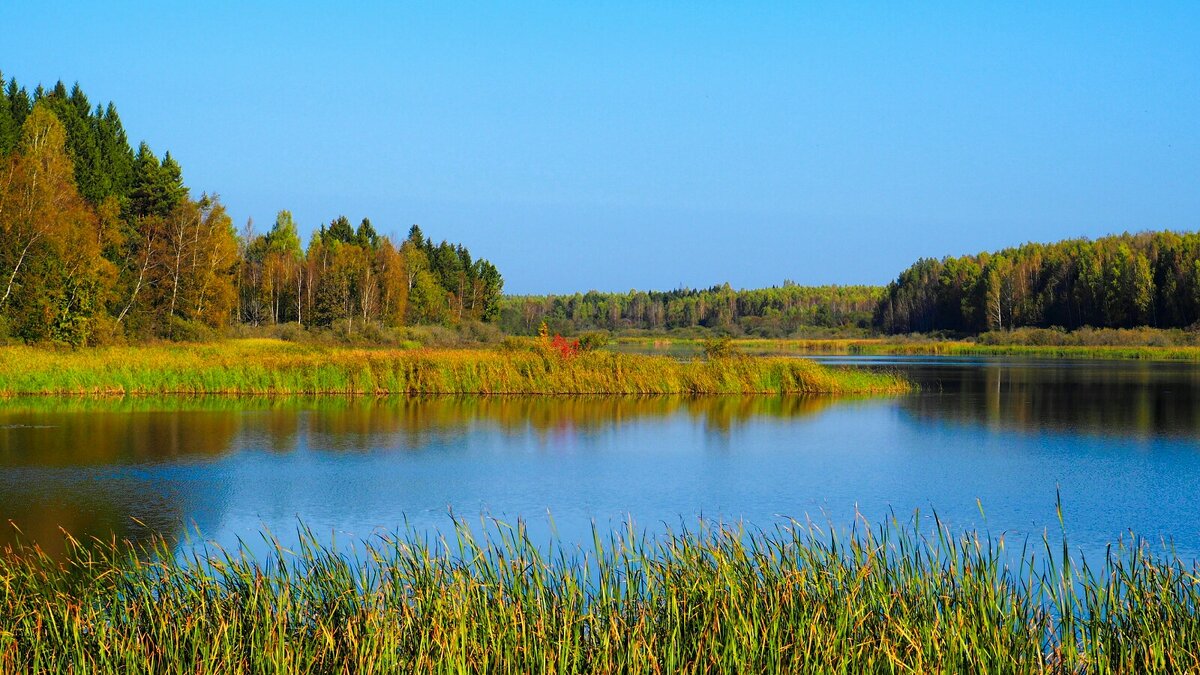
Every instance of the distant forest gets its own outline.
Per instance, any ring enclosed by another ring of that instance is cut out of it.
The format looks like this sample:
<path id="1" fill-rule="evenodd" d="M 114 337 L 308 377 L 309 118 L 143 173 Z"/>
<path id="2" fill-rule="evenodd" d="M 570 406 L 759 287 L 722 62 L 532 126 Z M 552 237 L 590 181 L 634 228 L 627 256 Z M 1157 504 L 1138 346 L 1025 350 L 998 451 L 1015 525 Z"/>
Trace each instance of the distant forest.
<path id="1" fill-rule="evenodd" d="M 1179 233 L 1167 231 L 1111 236 L 1095 240 L 1077 239 L 1050 244 L 1032 243 L 991 253 L 917 261 L 889 286 L 875 313 L 874 325 L 885 333 L 945 331 L 971 333 L 1028 327 L 1077 329 L 1084 326 L 1118 328 L 1141 326 L 1180 328 L 1194 326 L 1200 318 L 1200 233 Z"/>
<path id="2" fill-rule="evenodd" d="M 932 333 L 967 335 L 1021 328 L 1128 328 L 1146 326 L 1161 328 L 1200 327 L 1200 234 L 1165 231 L 1109 236 L 1094 240 L 1074 239 L 1051 244 L 1031 243 L 993 253 L 919 260 L 885 288 L 869 286 L 833 286 L 807 287 L 790 284 L 766 289 L 733 291 L 728 285 L 706 289 L 662 292 L 597 293 L 548 296 L 514 296 L 503 298 L 500 326 L 507 332 L 530 333 L 544 319 L 552 329 L 566 333 L 594 330 L 670 331 L 700 328 L 738 335 L 772 338 L 831 330 L 840 331 L 867 330 L 889 334 Z"/>
<path id="3" fill-rule="evenodd" d="M 238 232 L 217 195 L 192 196 L 185 185 L 181 167 L 168 151 L 160 159 L 145 142 L 133 150 L 113 103 L 93 107 L 78 85 L 68 91 L 61 81 L 49 92 L 39 86 L 32 94 L 11 79 L 0 96 L 0 339 L 80 345 L 151 338 L 190 339 L 218 334 L 233 324 L 289 323 L 348 331 L 368 325 L 398 326 L 413 323 L 446 323 L 498 319 L 503 279 L 487 260 L 473 259 L 466 247 L 446 242 L 435 244 L 414 225 L 402 242 L 380 236 L 367 218 L 354 228 L 344 216 L 322 225 L 304 248 L 290 213 L 282 210 L 268 232 L 258 234 L 249 224 Z"/>
<path id="4" fill-rule="evenodd" d="M 545 320 L 550 329 L 565 334 L 598 330 L 620 331 L 627 330 L 661 331 L 700 328 L 764 337 L 783 337 L 811 328 L 868 330 L 884 289 L 872 286 L 802 286 L 787 281 L 783 286 L 751 290 L 734 290 L 727 284 L 703 290 L 682 289 L 664 292 L 631 291 L 627 293 L 601 293 L 596 291 L 557 296 L 507 296 L 502 301 L 501 328 L 509 333 L 532 333 Z"/>

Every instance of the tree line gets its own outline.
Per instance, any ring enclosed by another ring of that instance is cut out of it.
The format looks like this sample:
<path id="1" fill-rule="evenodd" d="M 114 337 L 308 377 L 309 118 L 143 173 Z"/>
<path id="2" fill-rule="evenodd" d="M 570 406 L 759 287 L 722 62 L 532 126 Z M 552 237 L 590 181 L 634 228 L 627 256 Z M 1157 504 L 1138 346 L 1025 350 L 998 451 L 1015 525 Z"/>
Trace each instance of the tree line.
<path id="1" fill-rule="evenodd" d="M 0 95 L 0 338 L 83 345 L 114 340 L 179 339 L 214 334 L 233 324 L 297 324 L 309 327 L 340 327 L 350 331 L 372 324 L 388 326 L 498 319 L 503 281 L 497 269 L 485 259 L 474 259 L 464 245 L 435 243 L 414 226 L 400 243 L 378 234 L 367 218 L 355 229 L 344 216 L 320 227 L 304 248 L 290 212 L 281 211 L 269 232 L 256 234 L 250 222 L 239 234 L 217 195 L 190 196 L 179 163 L 167 152 L 160 159 L 145 142 L 132 149 L 114 104 L 93 107 L 78 85 L 68 90 L 61 81 L 48 91 L 39 86 L 31 93 L 10 79 Z"/>
<path id="2" fill-rule="evenodd" d="M 656 331 L 702 327 L 723 332 L 766 337 L 786 337 L 805 327 L 868 329 L 883 289 L 871 286 L 802 286 L 786 281 L 782 286 L 748 290 L 734 290 L 727 284 L 706 289 L 679 289 L 665 292 L 636 290 L 625 293 L 604 293 L 593 291 L 568 295 L 524 296 L 506 296 L 502 302 L 500 327 L 508 333 L 532 334 L 544 320 L 553 331 L 570 334 L 586 331 L 634 329 Z"/>
<path id="3" fill-rule="evenodd" d="M 1031 243 L 994 252 L 916 261 L 885 288 L 869 286 L 833 286 L 805 287 L 787 283 L 781 287 L 735 291 L 727 284 L 702 290 L 683 289 L 665 292 L 598 293 L 506 297 L 502 303 L 500 325 L 506 332 L 530 334 L 544 320 L 554 331 L 568 334 L 593 330 L 636 330 L 657 331 L 701 327 L 736 335 L 784 337 L 815 328 L 872 330 L 890 334 L 943 332 L 966 335 L 1023 328 L 1182 328 L 1200 325 L 1200 233 L 1163 231 L 1109 236 L 1093 240 L 1081 238 L 1046 244 Z"/>
<path id="4" fill-rule="evenodd" d="M 969 333 L 1027 327 L 1076 329 L 1084 326 L 1118 328 L 1141 326 L 1180 328 L 1195 325 L 1200 318 L 1200 234 L 1165 231 L 1109 236 L 1094 240 L 1075 239 L 1049 244 L 1031 243 L 993 253 L 919 260 L 888 286 L 873 318 L 877 328 L 888 333 L 943 331 Z"/>

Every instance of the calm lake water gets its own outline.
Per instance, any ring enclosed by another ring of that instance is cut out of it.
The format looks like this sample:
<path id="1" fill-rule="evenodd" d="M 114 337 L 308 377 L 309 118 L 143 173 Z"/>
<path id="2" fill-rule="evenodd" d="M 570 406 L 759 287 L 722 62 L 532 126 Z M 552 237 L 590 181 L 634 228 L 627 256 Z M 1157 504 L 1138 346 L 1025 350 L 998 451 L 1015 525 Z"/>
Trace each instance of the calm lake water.
<path id="1" fill-rule="evenodd" d="M 245 537 L 253 547 L 263 526 L 289 541 L 301 520 L 322 536 L 336 533 L 339 542 L 397 528 L 448 529 L 451 510 L 476 522 L 483 513 L 504 520 L 527 519 L 534 536 L 590 543 L 592 521 L 607 531 L 629 518 L 649 532 L 695 524 L 700 516 L 768 528 L 792 518 L 845 525 L 860 511 L 869 521 L 934 509 L 955 528 L 981 528 L 1040 543 L 1043 530 L 1058 538 L 1054 493 L 1061 488 L 1071 542 L 1093 553 L 1132 530 L 1148 539 L 1169 541 L 1186 557 L 1200 557 L 1200 370 L 1193 364 L 947 358 L 823 358 L 841 366 L 899 369 L 922 385 L 917 395 L 870 399 L 790 398 L 551 398 L 293 399 L 177 398 L 101 400 L 46 398 L 0 402 L 0 516 L 52 551 L 61 546 L 60 526 L 74 533 L 142 538 L 155 531 L 181 542 L 186 529 L 228 546 Z"/>

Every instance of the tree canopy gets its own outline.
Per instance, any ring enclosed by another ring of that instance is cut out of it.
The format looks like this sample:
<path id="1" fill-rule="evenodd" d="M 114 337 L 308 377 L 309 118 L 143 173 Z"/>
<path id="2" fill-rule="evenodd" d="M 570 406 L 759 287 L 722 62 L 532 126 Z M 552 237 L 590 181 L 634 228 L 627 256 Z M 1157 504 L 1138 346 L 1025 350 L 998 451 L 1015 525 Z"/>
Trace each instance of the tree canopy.
<path id="1" fill-rule="evenodd" d="M 169 151 L 158 156 L 145 141 L 132 150 L 114 104 L 92 106 L 79 86 L 37 87 L 32 95 L 13 79 L 0 91 L 0 338 L 84 345 L 106 340 L 185 339 L 214 335 L 233 324 L 295 323 L 314 328 L 343 324 L 348 331 L 371 324 L 390 326 L 432 322 L 491 321 L 498 318 L 503 281 L 494 265 L 473 257 L 462 244 L 432 243 L 414 225 L 407 240 L 393 242 L 364 217 L 356 228 L 343 215 L 318 228 L 305 248 L 292 213 L 280 210 L 270 231 L 257 235 L 250 224 L 239 235 L 218 195 L 192 196 L 185 183 L 182 168 Z"/>
<path id="2" fill-rule="evenodd" d="M 1165 231 L 1109 236 L 1094 240 L 1075 239 L 1049 244 L 1031 243 L 997 252 L 918 261 L 890 284 L 875 313 L 875 324 L 887 333 L 946 331 L 968 333 L 1024 327 L 1057 327 L 1073 329 L 1085 326 L 1120 328 L 1147 326 L 1170 328 L 1193 326 L 1200 318 L 1200 234 Z"/>

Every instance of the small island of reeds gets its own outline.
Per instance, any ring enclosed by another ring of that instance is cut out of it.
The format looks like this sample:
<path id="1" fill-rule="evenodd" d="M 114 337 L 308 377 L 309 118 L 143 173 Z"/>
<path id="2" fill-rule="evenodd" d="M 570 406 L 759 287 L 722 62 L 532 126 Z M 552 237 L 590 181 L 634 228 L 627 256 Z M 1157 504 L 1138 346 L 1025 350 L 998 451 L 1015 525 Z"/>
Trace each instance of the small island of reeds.
<path id="1" fill-rule="evenodd" d="M 519 394 L 530 395 L 597 394 L 743 395 L 750 394 L 884 394 L 907 392 L 912 386 L 899 375 L 858 369 L 826 367 L 808 360 L 736 356 L 687 361 L 658 356 L 622 354 L 601 351 L 570 354 L 523 344 L 505 349 L 415 349 L 326 347 L 271 340 L 231 340 L 208 344 L 109 347 L 84 350 L 55 350 L 20 346 L 0 348 L 0 395 L 215 394 L 256 395 L 327 394 L 358 395 L 414 394 Z"/>

